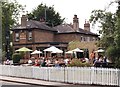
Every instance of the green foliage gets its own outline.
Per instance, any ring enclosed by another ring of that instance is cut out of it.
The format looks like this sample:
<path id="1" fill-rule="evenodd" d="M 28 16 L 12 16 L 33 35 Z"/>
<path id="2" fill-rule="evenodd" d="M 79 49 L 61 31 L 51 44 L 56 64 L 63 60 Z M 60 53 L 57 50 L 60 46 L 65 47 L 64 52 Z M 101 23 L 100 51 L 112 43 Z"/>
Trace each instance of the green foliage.
<path id="1" fill-rule="evenodd" d="M 86 62 L 83 63 L 79 60 L 81 59 L 76 59 L 76 58 L 72 60 L 70 64 L 68 64 L 68 67 L 75 67 L 73 66 L 80 67 L 90 67 L 92 65 L 90 63 L 86 63 Z"/>
<path id="2" fill-rule="evenodd" d="M 102 34 L 102 36 L 99 42 L 98 46 L 102 47 L 106 49 L 106 55 L 111 59 L 114 64 L 115 62 L 115 67 L 119 67 L 120 63 L 120 51 L 119 53 L 120 47 L 120 1 L 116 2 L 118 3 L 118 10 L 117 8 L 116 13 L 113 13 L 102 10 L 96 10 L 92 11 L 92 14 L 90 20 L 93 24 L 97 23 L 97 22 L 101 24 L 101 26 L 100 26 L 102 30 L 100 30 L 100 34 Z"/>
<path id="3" fill-rule="evenodd" d="M 78 44 L 82 43 L 81 42 L 77 40 L 69 42 L 68 49 L 71 50 L 76 49 L 74 48 L 79 48 Z"/>
<path id="4" fill-rule="evenodd" d="M 111 61 L 115 64 L 115 67 L 120 68 L 120 48 L 114 47 L 112 47 L 112 46 L 108 48 L 106 52 L 106 54 Z"/>
<path id="5" fill-rule="evenodd" d="M 2 7 L 1 9 L 2 5 L 1 0 L 0 2 L 0 49 L 2 49 Z"/>
<path id="6" fill-rule="evenodd" d="M 18 4 L 18 2 L 15 0 L 13 2 L 2 2 L 2 20 L 3 20 L 3 26 L 4 26 L 4 22 L 7 22 L 5 21 L 6 19 L 5 17 L 7 15 L 9 19 L 9 20 L 7 19 L 9 21 L 9 24 L 11 29 L 12 28 L 13 24 L 18 24 L 18 19 L 21 11 L 23 11 L 24 9 L 22 5 Z M 7 14 L 6 14 L 6 11 L 7 11 Z M 10 14 L 8 15 L 8 14 Z"/>
<path id="7" fill-rule="evenodd" d="M 41 2 L 40 6 L 39 4 L 38 7 L 34 9 L 31 13 L 28 14 L 28 19 L 30 19 L 40 21 L 41 18 L 45 20 L 46 20 L 47 25 L 49 26 L 53 26 L 60 25 L 62 22 L 63 24 L 64 18 L 62 19 L 59 13 L 55 11 L 53 6 L 49 7 L 45 5 L 44 6 Z"/>
<path id="8" fill-rule="evenodd" d="M 19 52 L 22 58 L 24 58 L 25 53 L 26 52 L 23 51 Z"/>
<path id="9" fill-rule="evenodd" d="M 15 53 L 12 55 L 13 63 L 20 63 L 20 60 L 22 57 L 20 53 Z"/>
<path id="10" fill-rule="evenodd" d="M 116 48 L 115 48 L 111 46 L 106 50 L 106 54 L 108 58 L 109 57 L 110 58 L 115 56 L 116 52 Z M 114 60 L 115 59 L 111 60 L 114 61 Z"/>
<path id="11" fill-rule="evenodd" d="M 19 20 L 18 22 L 19 14 L 22 10 L 24 10 L 23 6 L 19 4 L 17 4 L 19 3 L 15 1 L 17 0 L 15 0 L 12 2 L 6 2 L 6 0 L 1 2 L 3 4 L 0 4 L 1 7 L 0 16 L 2 16 L 2 38 L 1 37 L 0 39 L 2 39 L 1 42 L 2 40 L 2 51 L 6 52 L 5 51 L 6 41 L 6 34 L 8 34 L 9 38 L 10 43 L 12 41 L 11 38 L 12 38 L 11 35 L 10 30 L 13 26 L 18 24 Z M 8 29 L 8 30 L 6 33 L 6 29 Z M 12 50 L 12 47 L 9 49 Z M 10 52 L 12 52 L 11 50 Z"/>

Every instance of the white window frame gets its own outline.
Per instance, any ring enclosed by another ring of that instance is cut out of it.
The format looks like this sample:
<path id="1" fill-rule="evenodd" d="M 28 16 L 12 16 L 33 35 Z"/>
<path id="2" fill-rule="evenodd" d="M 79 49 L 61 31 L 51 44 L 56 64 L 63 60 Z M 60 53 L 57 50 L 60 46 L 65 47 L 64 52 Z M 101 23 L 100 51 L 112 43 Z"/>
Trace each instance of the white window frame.
<path id="1" fill-rule="evenodd" d="M 32 31 L 28 31 L 28 40 L 31 41 L 32 39 Z"/>
<path id="2" fill-rule="evenodd" d="M 20 40 L 20 36 L 19 32 L 15 32 L 15 41 L 19 41 Z"/>

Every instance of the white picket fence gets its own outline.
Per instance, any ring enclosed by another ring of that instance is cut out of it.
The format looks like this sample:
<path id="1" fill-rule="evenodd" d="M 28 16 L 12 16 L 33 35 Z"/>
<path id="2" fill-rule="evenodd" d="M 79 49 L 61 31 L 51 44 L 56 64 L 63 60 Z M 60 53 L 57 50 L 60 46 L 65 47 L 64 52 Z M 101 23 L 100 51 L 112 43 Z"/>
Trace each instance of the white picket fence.
<path id="1" fill-rule="evenodd" d="M 120 86 L 120 71 L 119 69 L 103 68 L 86 67 L 43 67 L 27 66 L 15 66 L 9 65 L 11 66 L 7 65 L 0 65 L 0 75 L 10 76 L 21 77 L 37 79 L 53 81 L 64 82 L 69 83 L 86 84 L 92 84 L 107 85 Z"/>

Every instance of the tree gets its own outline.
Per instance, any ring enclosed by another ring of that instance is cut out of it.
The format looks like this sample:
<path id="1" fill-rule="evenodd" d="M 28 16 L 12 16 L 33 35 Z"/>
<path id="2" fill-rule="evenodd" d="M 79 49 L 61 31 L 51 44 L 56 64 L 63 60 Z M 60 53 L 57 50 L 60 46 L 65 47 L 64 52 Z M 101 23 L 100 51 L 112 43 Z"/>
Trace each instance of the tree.
<path id="1" fill-rule="evenodd" d="M 100 30 L 100 34 L 102 34 L 102 36 L 98 44 L 98 46 L 103 47 L 106 49 L 106 54 L 112 61 L 115 65 L 115 67 L 116 67 L 120 68 L 120 50 L 119 52 L 120 48 L 120 1 L 117 1 L 118 5 L 118 8 L 115 13 L 108 12 L 104 10 L 94 10 L 93 9 L 92 14 L 90 18 L 90 20 L 94 25 L 97 21 L 98 22 L 102 25 L 100 26 L 102 30 Z"/>
<path id="2" fill-rule="evenodd" d="M 53 6 L 49 7 L 45 5 L 44 6 L 41 2 L 40 6 L 39 4 L 38 7 L 32 11 L 32 12 L 28 14 L 28 19 L 30 19 L 40 21 L 40 19 L 44 19 L 47 25 L 53 27 L 51 26 L 61 25 L 59 24 L 63 23 L 64 19 L 63 17 L 63 20 L 57 11 L 56 13 Z"/>
<path id="3" fill-rule="evenodd" d="M 95 22 L 97 21 L 102 25 L 100 26 L 102 30 L 98 31 L 101 33 L 99 34 L 103 34 L 102 35 L 101 39 L 99 43 L 100 43 L 99 46 L 102 47 L 104 46 L 105 48 L 109 46 L 110 45 L 115 45 L 111 42 L 113 42 L 114 38 L 113 39 L 115 28 L 115 18 L 116 20 L 115 14 L 114 14 L 110 12 L 106 12 L 102 10 L 96 10 L 92 11 L 91 19 L 89 20 L 93 23 L 97 23 Z"/>
<path id="4" fill-rule="evenodd" d="M 9 43 L 11 40 L 11 35 L 10 30 L 14 25 L 18 24 L 18 19 L 20 11 L 24 10 L 23 6 L 19 4 L 15 1 L 11 2 L 2 1 L 1 3 L 3 4 L 1 4 L 2 10 L 2 14 L 1 12 L 2 16 L 2 51 L 7 51 L 9 49 L 10 51 L 10 47 L 7 45 L 11 44 Z"/>
<path id="5" fill-rule="evenodd" d="M 0 49 L 2 49 L 2 7 L 1 9 L 2 5 L 1 0 L 0 2 Z"/>

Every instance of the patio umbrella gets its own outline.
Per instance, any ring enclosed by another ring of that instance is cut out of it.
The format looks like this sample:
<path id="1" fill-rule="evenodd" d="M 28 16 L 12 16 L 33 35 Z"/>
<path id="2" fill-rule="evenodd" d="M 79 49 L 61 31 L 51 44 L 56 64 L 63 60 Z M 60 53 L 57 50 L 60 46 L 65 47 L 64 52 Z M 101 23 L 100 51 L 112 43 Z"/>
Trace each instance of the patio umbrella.
<path id="1" fill-rule="evenodd" d="M 30 54 L 39 54 L 43 52 L 36 50 L 35 51 Z"/>
<path id="2" fill-rule="evenodd" d="M 50 53 L 63 53 L 63 51 L 59 49 L 55 50 Z"/>
<path id="3" fill-rule="evenodd" d="M 76 52 L 83 52 L 85 51 L 78 49 L 80 48 L 77 48 L 71 51 Z"/>
<path id="4" fill-rule="evenodd" d="M 48 51 L 54 53 L 63 53 L 63 51 L 55 47 L 56 46 L 52 46 L 48 48 L 43 51 Z"/>
<path id="5" fill-rule="evenodd" d="M 19 51 L 26 52 L 32 51 L 32 50 L 25 47 L 21 47 L 23 48 L 19 48 L 19 49 L 15 51 L 18 52 L 18 51 L 21 52 Z"/>
<path id="6" fill-rule="evenodd" d="M 25 52 L 25 58 L 24 62 L 26 63 L 26 56 L 27 58 L 26 53 L 27 52 L 33 51 L 30 49 L 25 47 L 21 47 L 23 48 L 19 48 L 19 49 L 15 51 L 18 52 Z"/>
<path id="7" fill-rule="evenodd" d="M 68 54 L 72 54 L 74 52 L 72 51 L 68 51 L 64 53 Z"/>
<path id="8" fill-rule="evenodd" d="M 54 46 L 52 46 L 44 50 L 45 51 L 45 55 L 46 55 L 46 51 L 53 53 L 63 53 L 63 51 L 59 49 Z"/>
<path id="9" fill-rule="evenodd" d="M 30 54 L 33 54 L 31 55 L 35 54 L 39 55 L 40 58 L 40 54 L 43 52 L 36 50 Z"/>
<path id="10" fill-rule="evenodd" d="M 83 52 L 85 51 L 78 49 L 80 48 L 77 48 L 72 50 L 75 56 L 76 59 L 77 57 L 77 52 Z"/>
<path id="11" fill-rule="evenodd" d="M 65 52 L 65 54 L 66 58 L 69 53 L 71 58 L 72 58 L 73 51 L 69 51 Z"/>

